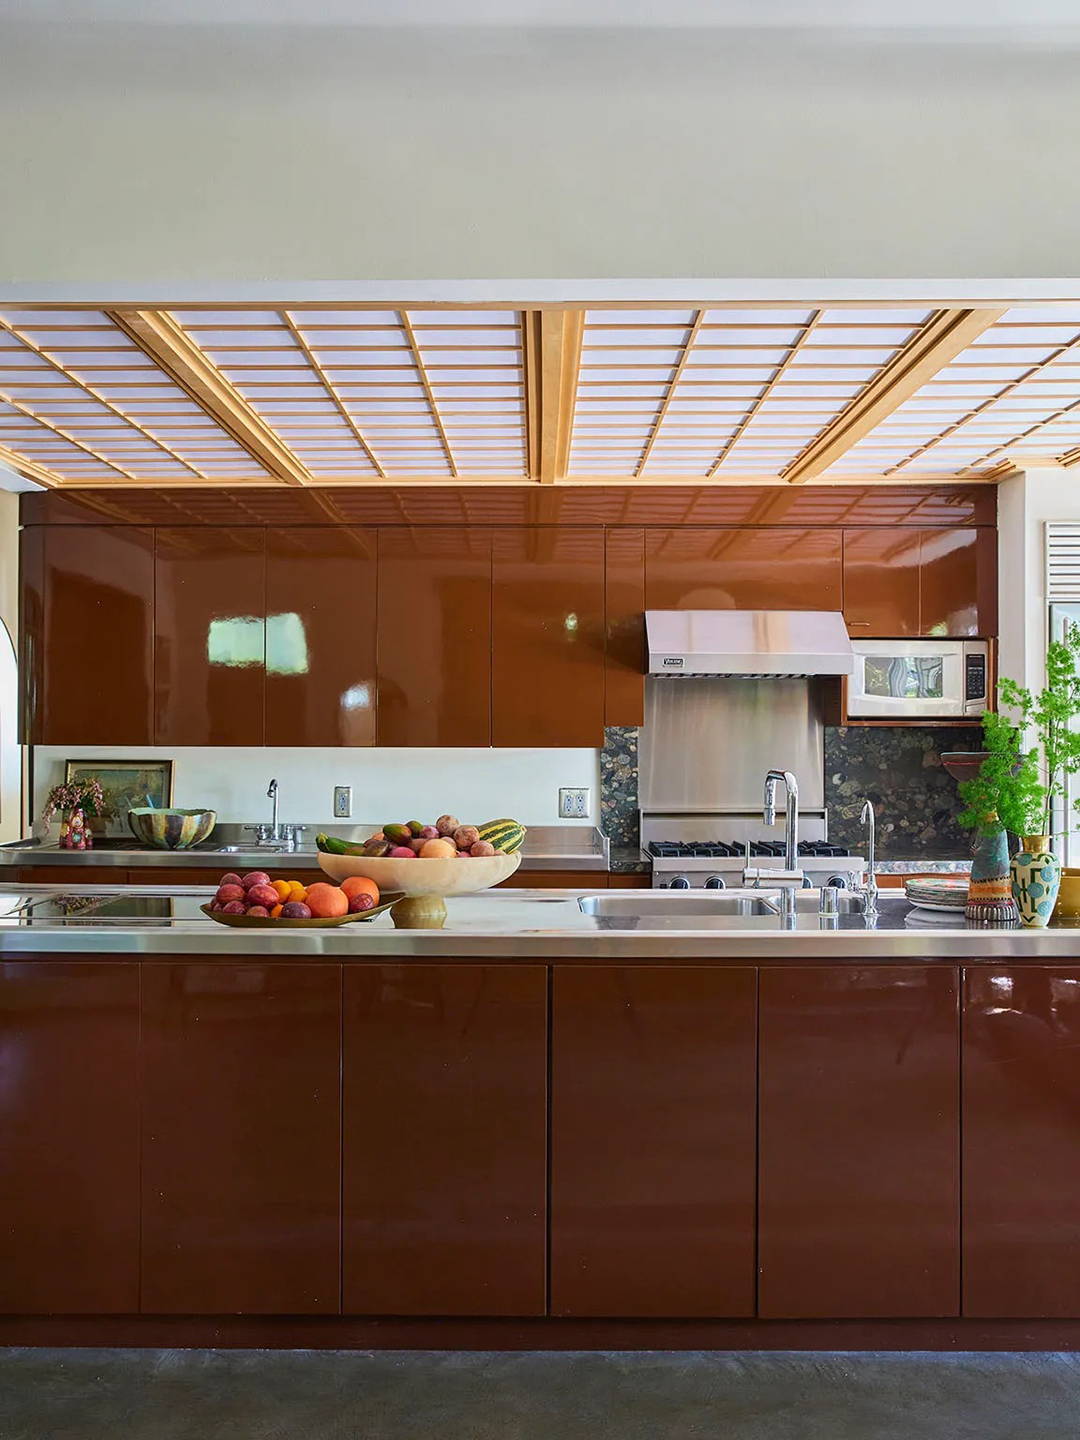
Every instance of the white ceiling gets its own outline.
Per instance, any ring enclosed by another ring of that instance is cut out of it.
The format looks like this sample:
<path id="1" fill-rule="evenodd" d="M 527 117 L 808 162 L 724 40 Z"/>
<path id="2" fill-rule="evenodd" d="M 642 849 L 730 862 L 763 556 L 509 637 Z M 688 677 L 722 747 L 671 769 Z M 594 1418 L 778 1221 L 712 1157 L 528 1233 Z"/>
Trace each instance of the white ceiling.
<path id="1" fill-rule="evenodd" d="M 141 24 L 196 25 L 206 24 L 415 27 L 488 27 L 735 28 L 854 31 L 955 32 L 962 34 L 1076 30 L 1080 25 L 1080 9 L 1075 0 L 0 0 L 0 19 L 50 23 L 120 22 Z"/>

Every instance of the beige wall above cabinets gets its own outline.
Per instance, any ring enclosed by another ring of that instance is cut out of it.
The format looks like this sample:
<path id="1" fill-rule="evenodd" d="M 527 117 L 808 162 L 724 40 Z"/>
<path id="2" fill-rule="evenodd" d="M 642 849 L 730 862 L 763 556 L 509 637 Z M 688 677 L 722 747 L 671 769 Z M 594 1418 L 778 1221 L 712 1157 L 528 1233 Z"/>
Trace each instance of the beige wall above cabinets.
<path id="1" fill-rule="evenodd" d="M 48 745 L 535 747 L 602 747 L 605 724 L 640 724 L 643 689 L 643 610 L 668 608 L 843 609 L 852 635 L 996 634 L 994 490 L 960 487 L 826 491 L 659 489 L 558 490 L 549 495 L 493 487 L 489 491 L 338 491 L 332 498 L 340 523 L 327 525 L 322 491 L 274 492 L 274 526 L 235 523 L 235 514 L 259 517 L 258 491 L 245 490 L 243 512 L 220 490 L 205 498 L 132 490 L 109 495 L 110 523 L 101 523 L 98 492 L 41 495 L 25 502 L 23 532 L 24 687 L 30 740 Z"/>
<path id="2" fill-rule="evenodd" d="M 392 27 L 400 6 L 381 4 L 379 25 L 306 23 L 324 6 L 293 7 L 295 23 L 241 27 L 191 23 L 189 6 L 127 5 L 123 24 L 94 24 L 104 6 L 35 2 L 0 30 L 0 133 L 18 140 L 0 151 L 0 277 L 34 287 L 121 287 L 139 299 L 216 281 L 224 298 L 241 298 L 258 276 L 305 286 L 319 280 L 535 277 L 1075 276 L 1080 188 L 1069 184 L 1080 139 L 1073 48 L 1009 29 L 914 29 L 901 5 L 889 7 L 900 32 L 847 27 L 863 6 L 823 29 L 818 6 L 787 6 L 800 28 L 756 27 L 755 6 L 741 6 L 747 25 L 722 24 L 730 5 L 695 5 L 693 25 L 676 26 L 669 6 L 651 5 L 649 26 L 612 22 L 612 15 L 644 7 L 604 5 L 602 29 L 575 29 L 581 6 L 558 6 L 568 29 L 453 26 L 439 5 L 440 25 Z"/>

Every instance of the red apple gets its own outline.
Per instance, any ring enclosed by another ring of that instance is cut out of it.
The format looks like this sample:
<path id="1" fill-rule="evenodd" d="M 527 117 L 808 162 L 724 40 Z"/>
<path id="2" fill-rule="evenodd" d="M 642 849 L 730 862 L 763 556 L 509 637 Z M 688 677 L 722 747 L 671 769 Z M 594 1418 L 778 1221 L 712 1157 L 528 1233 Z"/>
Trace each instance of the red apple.
<path id="1" fill-rule="evenodd" d="M 268 885 L 270 882 L 270 877 L 266 872 L 258 871 L 252 871 L 243 877 L 242 884 L 245 890 L 249 890 L 258 885 Z"/>

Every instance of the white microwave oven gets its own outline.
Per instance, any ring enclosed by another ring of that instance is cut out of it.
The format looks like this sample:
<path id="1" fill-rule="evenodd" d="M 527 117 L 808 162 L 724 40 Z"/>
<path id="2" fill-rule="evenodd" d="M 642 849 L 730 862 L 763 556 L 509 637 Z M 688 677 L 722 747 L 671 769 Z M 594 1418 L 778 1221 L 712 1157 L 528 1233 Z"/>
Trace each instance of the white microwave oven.
<path id="1" fill-rule="evenodd" d="M 985 640 L 879 640 L 853 640 L 855 667 L 848 684 L 846 711 L 849 717 L 894 717 L 898 718 L 939 717 L 978 718 L 987 707 L 989 696 L 989 642 Z"/>

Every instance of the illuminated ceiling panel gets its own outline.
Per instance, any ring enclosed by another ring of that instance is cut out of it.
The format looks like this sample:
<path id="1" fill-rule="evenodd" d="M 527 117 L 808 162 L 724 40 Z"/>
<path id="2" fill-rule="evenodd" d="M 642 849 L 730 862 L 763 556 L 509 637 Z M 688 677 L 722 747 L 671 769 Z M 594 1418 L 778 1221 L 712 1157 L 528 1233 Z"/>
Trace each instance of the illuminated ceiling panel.
<path id="1" fill-rule="evenodd" d="M 177 307 L 174 311 L 34 306 L 0 308 L 0 460 L 45 484 L 173 486 L 527 482 L 706 482 L 993 479 L 1018 463 L 1071 463 L 1080 453 L 1080 304 L 1053 303 L 980 311 L 897 305 L 820 304 L 808 297 L 805 303 L 666 307 L 649 304 L 543 311 L 471 307 L 262 306 Z"/>

